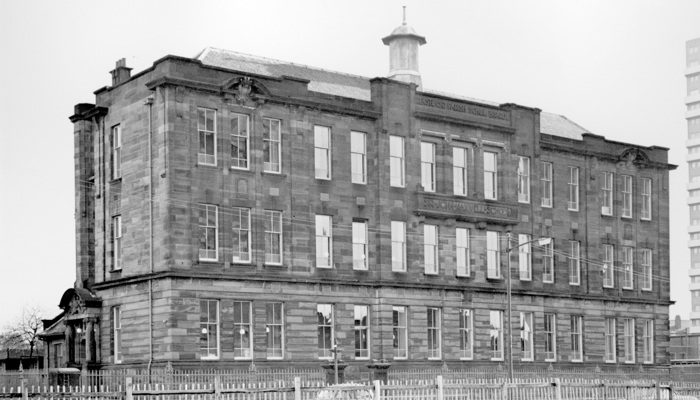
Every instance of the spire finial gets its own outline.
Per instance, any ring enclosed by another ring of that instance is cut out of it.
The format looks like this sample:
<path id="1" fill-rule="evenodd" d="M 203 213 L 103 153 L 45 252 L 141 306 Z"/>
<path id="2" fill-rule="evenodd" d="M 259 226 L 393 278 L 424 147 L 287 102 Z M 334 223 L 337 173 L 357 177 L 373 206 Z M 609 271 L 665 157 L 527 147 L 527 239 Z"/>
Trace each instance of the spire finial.
<path id="1" fill-rule="evenodd" d="M 406 6 L 403 6 L 403 25 L 406 25 Z"/>

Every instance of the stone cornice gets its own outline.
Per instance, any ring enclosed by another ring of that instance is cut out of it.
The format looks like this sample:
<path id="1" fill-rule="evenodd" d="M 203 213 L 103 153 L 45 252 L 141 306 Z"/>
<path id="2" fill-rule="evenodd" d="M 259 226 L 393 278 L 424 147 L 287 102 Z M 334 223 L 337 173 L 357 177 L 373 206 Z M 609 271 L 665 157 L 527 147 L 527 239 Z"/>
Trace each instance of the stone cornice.
<path id="1" fill-rule="evenodd" d="M 267 96 L 258 96 L 266 102 L 284 105 L 291 105 L 316 109 L 321 111 L 354 116 L 361 118 L 375 120 L 381 117 L 382 113 L 374 110 L 346 107 L 322 101 L 312 101 L 298 98 L 277 96 L 273 94 Z M 146 83 L 148 89 L 153 90 L 157 87 L 167 85 L 178 86 L 220 94 L 225 94 L 229 92 L 223 90 L 221 85 L 213 84 L 167 76 L 162 76 Z"/>
<path id="2" fill-rule="evenodd" d="M 460 292 L 502 294 L 506 294 L 505 281 L 503 285 L 495 286 L 489 283 L 478 283 L 463 284 L 459 286 L 437 283 L 415 282 L 403 282 L 395 280 L 377 281 L 372 282 L 362 281 L 353 281 L 346 278 L 302 278 L 283 276 L 246 276 L 197 271 L 171 271 L 152 273 L 105 282 L 93 285 L 91 289 L 100 290 L 161 279 L 202 279 L 238 281 L 273 282 L 292 284 L 320 284 L 341 285 L 353 287 L 369 287 L 375 289 L 393 288 L 406 289 L 437 290 L 444 290 Z M 568 292 L 556 293 L 549 291 L 530 290 L 513 287 L 512 292 L 516 295 L 523 295 L 595 301 L 619 302 L 639 304 L 670 305 L 676 303 L 670 300 L 635 298 L 599 296 L 587 294 L 581 294 Z M 455 278 L 459 283 L 464 281 Z"/>
<path id="3" fill-rule="evenodd" d="M 580 142 L 577 142 L 578 145 L 572 144 L 558 143 L 548 140 L 540 140 L 540 147 L 544 150 L 549 150 L 585 156 L 593 157 L 614 163 L 621 162 L 620 154 L 607 153 L 593 150 L 587 147 L 585 141 L 582 146 Z M 649 168 L 654 168 L 670 170 L 675 170 L 677 165 L 646 160 L 647 161 L 635 161 L 635 164 L 638 165 Z M 651 149 L 659 149 L 657 146 Z"/>

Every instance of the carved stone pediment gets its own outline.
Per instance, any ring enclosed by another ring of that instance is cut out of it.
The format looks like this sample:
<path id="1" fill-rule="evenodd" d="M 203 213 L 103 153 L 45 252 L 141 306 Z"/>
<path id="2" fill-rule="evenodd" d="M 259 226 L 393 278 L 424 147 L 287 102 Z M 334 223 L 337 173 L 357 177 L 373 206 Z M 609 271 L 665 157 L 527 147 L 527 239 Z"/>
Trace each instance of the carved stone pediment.
<path id="1" fill-rule="evenodd" d="M 231 79 L 226 82 L 222 85 L 222 89 L 228 99 L 243 107 L 254 109 L 258 108 L 265 102 L 265 98 L 270 96 L 270 91 L 258 81 L 249 77 L 244 76 Z"/>

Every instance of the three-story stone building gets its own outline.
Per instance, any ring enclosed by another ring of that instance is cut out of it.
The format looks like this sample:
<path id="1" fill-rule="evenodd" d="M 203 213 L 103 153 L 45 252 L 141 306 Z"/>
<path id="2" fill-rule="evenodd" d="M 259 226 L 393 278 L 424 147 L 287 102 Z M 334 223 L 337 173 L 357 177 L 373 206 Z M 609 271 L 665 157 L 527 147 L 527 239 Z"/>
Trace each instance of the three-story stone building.
<path id="1" fill-rule="evenodd" d="M 404 24 L 383 40 L 392 49 L 390 77 L 368 79 L 209 47 L 195 58 L 166 56 L 133 77 L 122 61 L 116 65 L 111 86 L 97 90 L 95 104 L 78 104 L 71 119 L 75 127 L 77 282 L 61 299 L 62 314 L 46 329 L 47 355 L 51 366 L 158 365 L 170 362 L 177 367 L 202 367 L 318 365 L 331 357 L 336 340 L 345 361 L 360 368 L 378 359 L 388 360 L 394 369 L 428 365 L 494 365 L 505 361 L 511 348 L 515 365 L 656 365 L 668 363 L 669 319 L 669 194 L 667 148 L 620 143 L 590 133 L 565 117 L 514 104 L 495 104 L 423 89 L 417 63 L 418 48 L 426 40 Z M 508 275 L 512 289 L 512 313 L 508 310 Z"/>

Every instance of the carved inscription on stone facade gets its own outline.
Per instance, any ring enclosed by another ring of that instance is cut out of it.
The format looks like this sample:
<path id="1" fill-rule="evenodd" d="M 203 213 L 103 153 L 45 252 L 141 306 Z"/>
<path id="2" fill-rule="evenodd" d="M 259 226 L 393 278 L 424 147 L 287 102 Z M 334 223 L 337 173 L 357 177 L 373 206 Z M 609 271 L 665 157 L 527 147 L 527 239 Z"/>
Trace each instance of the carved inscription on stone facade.
<path id="1" fill-rule="evenodd" d="M 416 213 L 429 215 L 442 218 L 452 218 L 475 221 L 480 220 L 488 220 L 510 224 L 517 223 L 518 215 L 517 208 L 506 204 L 498 204 L 482 202 L 464 199 L 458 199 L 432 195 L 418 194 L 416 198 Z"/>
<path id="2" fill-rule="evenodd" d="M 433 98 L 422 96 L 416 96 L 416 104 L 424 106 L 462 113 L 473 116 L 503 121 L 509 123 L 510 121 L 510 113 L 504 111 L 496 110 L 484 107 L 468 104 L 457 103 L 441 99 Z"/>

